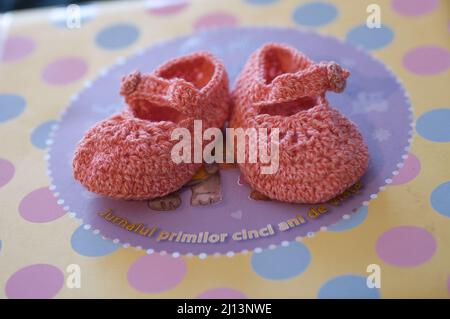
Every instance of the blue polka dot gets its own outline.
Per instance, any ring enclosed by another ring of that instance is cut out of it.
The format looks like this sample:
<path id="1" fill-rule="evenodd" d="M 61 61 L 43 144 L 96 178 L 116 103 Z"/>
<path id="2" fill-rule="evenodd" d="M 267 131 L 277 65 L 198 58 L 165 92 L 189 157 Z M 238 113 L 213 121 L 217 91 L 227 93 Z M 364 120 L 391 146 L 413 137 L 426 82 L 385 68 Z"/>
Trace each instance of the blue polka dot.
<path id="1" fill-rule="evenodd" d="M 369 288 L 367 285 L 367 278 L 363 276 L 351 275 L 344 275 L 342 276 L 335 277 L 325 283 L 320 289 L 318 294 L 318 298 L 323 299 L 378 299 L 380 296 L 378 288 Z"/>
<path id="2" fill-rule="evenodd" d="M 24 110 L 26 106 L 26 102 L 24 98 L 18 95 L 6 93 L 2 94 L 0 92 L 0 122 L 5 122 L 14 118 L 20 115 Z"/>
<path id="3" fill-rule="evenodd" d="M 103 29 L 97 34 L 96 39 L 96 43 L 101 47 L 105 49 L 120 49 L 128 46 L 135 42 L 139 36 L 139 32 L 138 28 L 133 25 L 129 24 L 114 24 Z"/>
<path id="4" fill-rule="evenodd" d="M 416 131 L 424 138 L 436 142 L 450 142 L 450 108 L 443 108 L 441 109 L 435 109 L 427 112 L 420 116 L 417 121 L 416 126 Z"/>
<path id="5" fill-rule="evenodd" d="M 366 206 L 361 206 L 358 210 L 357 212 L 351 214 L 349 219 L 343 219 L 337 223 L 328 227 L 328 230 L 337 232 L 349 230 L 356 227 L 364 222 L 368 214 L 368 207 Z"/>
<path id="6" fill-rule="evenodd" d="M 279 0 L 245 0 L 245 2 L 246 2 L 253 5 L 267 5 L 272 4 L 278 1 Z"/>
<path id="7" fill-rule="evenodd" d="M 43 149 L 47 148 L 46 147 L 46 142 L 47 140 L 52 127 L 52 125 L 56 124 L 57 122 L 53 120 L 45 122 L 44 122 L 34 129 L 31 135 L 31 140 L 32 144 L 38 148 Z"/>
<path id="8" fill-rule="evenodd" d="M 439 213 L 445 216 L 450 217 L 450 181 L 444 183 L 440 185 L 436 188 L 433 191 L 430 199 L 432 207 Z"/>
<path id="9" fill-rule="evenodd" d="M 308 26 L 315 27 L 325 25 L 335 20 L 338 14 L 336 7 L 328 3 L 317 2 L 315 3 L 311 3 L 305 4 L 300 6 L 295 9 L 293 14 L 293 18 L 296 23 L 304 26 Z"/>
<path id="10" fill-rule="evenodd" d="M 347 41 L 359 47 L 361 47 L 367 50 L 373 50 L 380 49 L 388 45 L 393 40 L 394 36 L 394 32 L 388 26 L 384 25 L 380 28 L 369 28 L 364 24 L 355 27 L 348 32 L 346 37 Z"/>
<path id="11" fill-rule="evenodd" d="M 280 246 L 275 249 L 271 250 L 270 249 L 264 250 L 260 253 L 253 253 L 251 262 L 254 271 L 263 278 L 274 280 L 282 280 L 297 276 L 306 270 L 311 260 L 311 256 L 310 252 L 306 246 L 297 242 L 291 242 L 289 246 L 286 247 Z"/>
<path id="12" fill-rule="evenodd" d="M 92 231 L 84 229 L 81 225 L 72 235 L 71 239 L 71 243 L 72 247 L 75 251 L 81 255 L 86 256 L 94 257 L 95 256 L 102 256 L 107 255 L 117 250 L 119 246 L 108 240 L 104 240 L 101 236 L 93 234 Z"/>

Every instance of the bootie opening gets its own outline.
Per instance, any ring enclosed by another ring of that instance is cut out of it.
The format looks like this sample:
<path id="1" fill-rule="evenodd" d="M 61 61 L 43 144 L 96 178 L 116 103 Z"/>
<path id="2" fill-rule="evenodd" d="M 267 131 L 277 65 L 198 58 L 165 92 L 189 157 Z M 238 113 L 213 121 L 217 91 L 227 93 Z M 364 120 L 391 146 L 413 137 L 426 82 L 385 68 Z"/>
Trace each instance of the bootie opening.
<path id="1" fill-rule="evenodd" d="M 169 66 L 165 69 L 160 71 L 159 76 L 167 79 L 180 78 L 193 84 L 197 89 L 201 89 L 208 84 L 211 80 L 215 72 L 215 65 L 209 59 L 204 56 L 195 56 L 195 57 L 175 63 Z"/>
<path id="2" fill-rule="evenodd" d="M 302 67 L 300 60 L 295 58 L 293 52 L 289 48 L 275 45 L 270 45 L 263 49 L 265 50 L 262 55 L 263 75 L 266 84 L 270 84 L 277 76 L 287 73 L 293 73 L 299 71 Z M 302 62 L 306 63 L 305 61 Z"/>
<path id="3" fill-rule="evenodd" d="M 141 119 L 151 121 L 153 122 L 168 121 L 175 123 L 179 123 L 187 117 L 177 110 L 173 108 L 165 106 L 158 105 L 154 103 L 142 99 L 134 101 L 135 105 L 132 110 L 134 116 Z"/>
<path id="4" fill-rule="evenodd" d="M 287 116 L 285 117 L 291 116 L 299 112 L 307 110 L 319 104 L 319 97 L 303 97 L 290 101 L 280 102 L 276 102 L 268 104 L 261 105 L 259 110 L 259 114 L 267 114 L 273 116 L 277 115 L 280 116 Z"/>

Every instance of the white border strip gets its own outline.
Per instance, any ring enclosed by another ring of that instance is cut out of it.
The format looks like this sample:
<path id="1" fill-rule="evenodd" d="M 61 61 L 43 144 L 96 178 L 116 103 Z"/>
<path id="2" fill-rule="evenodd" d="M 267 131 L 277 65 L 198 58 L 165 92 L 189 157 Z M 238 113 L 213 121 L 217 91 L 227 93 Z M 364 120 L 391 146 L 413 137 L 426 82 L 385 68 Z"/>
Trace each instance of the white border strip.
<path id="1" fill-rule="evenodd" d="M 12 14 L 10 13 L 6 13 L 4 14 L 0 14 L 0 59 L 3 57 L 6 41 L 9 30 L 12 20 Z"/>

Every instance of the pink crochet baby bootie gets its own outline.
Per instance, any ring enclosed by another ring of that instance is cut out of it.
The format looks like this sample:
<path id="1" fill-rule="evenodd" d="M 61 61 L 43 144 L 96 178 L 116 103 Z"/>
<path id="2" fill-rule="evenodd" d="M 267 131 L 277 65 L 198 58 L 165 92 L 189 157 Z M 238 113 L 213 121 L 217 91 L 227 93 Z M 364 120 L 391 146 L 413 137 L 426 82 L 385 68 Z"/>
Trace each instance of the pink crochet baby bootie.
<path id="1" fill-rule="evenodd" d="M 186 128 L 193 134 L 194 120 L 202 120 L 203 130 L 213 127 L 223 128 L 229 114 L 230 97 L 228 91 L 228 77 L 223 64 L 209 53 L 201 52 L 172 60 L 161 66 L 152 74 L 141 74 L 136 71 L 123 78 L 121 92 L 129 108 L 98 123 L 87 132 L 77 147 L 73 162 L 74 176 L 90 191 L 113 198 L 141 200 L 161 197 L 177 190 L 190 180 L 202 164 L 198 163 L 176 163 L 171 157 L 171 150 L 178 140 L 171 140 L 171 133 L 178 128 Z"/>
<path id="2" fill-rule="evenodd" d="M 250 186 L 264 195 L 277 200 L 296 203 L 320 203 L 331 199 L 358 181 L 368 167 L 368 149 L 356 126 L 328 104 L 325 95 L 326 91 L 343 92 L 349 72 L 333 62 L 315 64 L 295 49 L 285 45 L 273 44 L 266 44 L 251 56 L 239 77 L 233 95 L 235 104 L 230 123 L 232 128 L 256 128 L 279 129 L 279 168 L 272 174 L 261 174 L 261 167 L 268 164 L 246 162 L 239 165 L 242 173 Z"/>

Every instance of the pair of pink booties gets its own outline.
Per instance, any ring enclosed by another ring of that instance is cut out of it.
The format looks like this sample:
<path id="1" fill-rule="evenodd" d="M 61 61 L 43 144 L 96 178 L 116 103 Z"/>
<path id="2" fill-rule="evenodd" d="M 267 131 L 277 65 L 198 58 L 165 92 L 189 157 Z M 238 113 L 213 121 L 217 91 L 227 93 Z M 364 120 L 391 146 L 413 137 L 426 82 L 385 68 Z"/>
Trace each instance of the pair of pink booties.
<path id="1" fill-rule="evenodd" d="M 251 55 L 237 81 L 235 91 L 229 94 L 228 77 L 223 63 L 208 53 L 200 52 L 169 61 L 150 74 L 132 73 L 122 79 L 121 92 L 128 107 L 120 113 L 98 123 L 87 132 L 77 147 L 73 162 L 74 177 L 90 191 L 113 198 L 140 200 L 162 197 L 179 189 L 191 179 L 203 164 L 196 163 L 174 163 L 171 157 L 171 150 L 178 141 L 170 139 L 172 131 L 177 128 L 187 128 L 192 133 L 195 120 L 202 120 L 204 130 L 212 127 L 223 128 L 228 120 L 230 127 L 239 128 L 279 128 L 279 169 L 273 174 L 261 174 L 261 163 L 239 163 L 242 174 L 251 187 L 270 198 L 281 201 L 297 203 L 322 203 L 341 193 L 356 182 L 364 173 L 368 165 L 368 150 L 360 133 L 355 125 L 330 106 L 325 97 L 326 91 L 343 92 L 349 72 L 333 62 L 316 64 L 295 49 L 285 45 L 267 44 Z"/>

